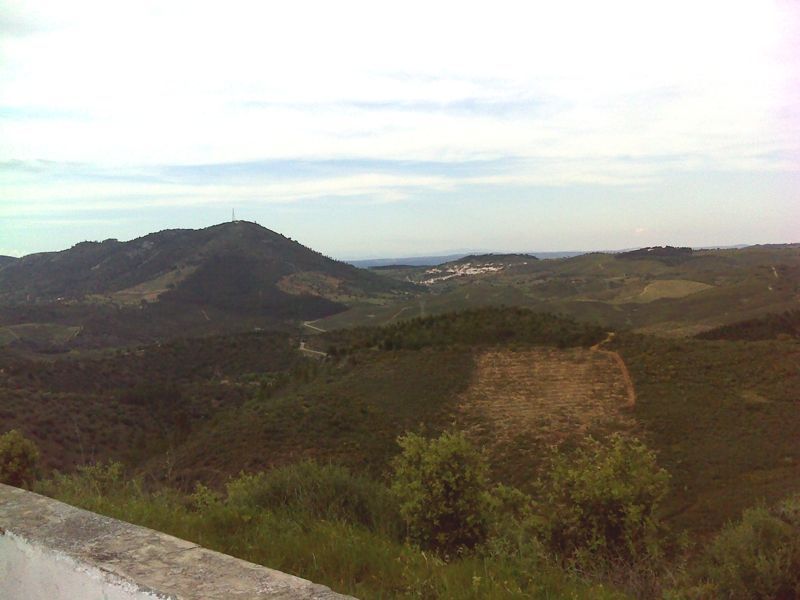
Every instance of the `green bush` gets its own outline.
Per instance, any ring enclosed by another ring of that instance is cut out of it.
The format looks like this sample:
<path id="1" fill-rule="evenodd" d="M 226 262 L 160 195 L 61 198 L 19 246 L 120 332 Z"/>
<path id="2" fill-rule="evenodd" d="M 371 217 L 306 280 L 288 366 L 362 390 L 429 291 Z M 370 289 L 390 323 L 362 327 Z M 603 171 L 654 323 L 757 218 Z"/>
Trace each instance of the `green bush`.
<path id="1" fill-rule="evenodd" d="M 0 436 L 0 482 L 17 487 L 30 486 L 37 477 L 37 467 L 40 455 L 36 444 L 25 437 L 17 430 L 11 430 Z"/>
<path id="2" fill-rule="evenodd" d="M 587 567 L 613 563 L 631 564 L 644 559 L 652 561 L 658 558 L 663 531 L 657 515 L 659 505 L 667 491 L 669 475 L 657 466 L 654 453 L 638 440 L 615 434 L 605 444 L 591 438 L 570 456 L 557 452 L 551 458 L 545 477 L 539 482 L 543 516 L 542 538 L 551 551 L 567 560 Z"/>
<path id="3" fill-rule="evenodd" d="M 398 537 L 401 529 L 396 504 L 386 487 L 364 476 L 353 474 L 345 467 L 331 464 L 321 465 L 310 460 L 251 475 L 241 475 L 227 485 L 227 505 L 234 509 L 250 511 L 266 510 L 294 512 L 298 517 L 306 517 L 357 524 Z"/>
<path id="4" fill-rule="evenodd" d="M 397 439 L 402 451 L 394 461 L 394 475 L 392 490 L 400 504 L 400 513 L 406 524 L 409 538 L 424 548 L 430 548 L 445 554 L 452 554 L 471 548 L 485 541 L 489 525 L 490 501 L 488 492 L 487 461 L 467 440 L 462 433 L 445 433 L 436 439 L 428 440 L 411 432 Z"/>
<path id="5" fill-rule="evenodd" d="M 716 597 L 735 599 L 790 599 L 800 597 L 800 496 L 796 496 L 771 509 L 761 506 L 745 511 L 740 521 L 726 526 L 717 536 L 707 551 L 701 570 L 701 579 L 705 585 L 713 588 Z"/>

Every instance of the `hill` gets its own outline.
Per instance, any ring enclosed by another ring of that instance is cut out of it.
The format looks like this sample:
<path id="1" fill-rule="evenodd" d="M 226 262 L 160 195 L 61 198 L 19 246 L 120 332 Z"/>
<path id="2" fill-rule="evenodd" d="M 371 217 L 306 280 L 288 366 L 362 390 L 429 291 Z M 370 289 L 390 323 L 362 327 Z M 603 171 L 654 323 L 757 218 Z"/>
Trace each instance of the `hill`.
<path id="1" fill-rule="evenodd" d="M 777 314 L 770 314 L 760 318 L 746 320 L 715 328 L 701 333 L 695 336 L 699 339 L 740 340 L 761 340 L 774 339 L 782 337 L 792 338 L 800 338 L 800 309 Z"/>
<path id="2" fill-rule="evenodd" d="M 153 338 L 146 330 L 159 331 L 162 337 L 191 333 L 207 334 L 328 316 L 342 311 L 351 300 L 400 295 L 414 287 L 326 257 L 282 235 L 250 222 L 236 221 L 198 230 L 166 230 L 126 242 L 111 239 L 100 242 L 83 242 L 65 251 L 35 254 L 10 262 L 0 272 L 0 326 L 8 327 L 5 337 L 18 344 L 47 345 L 47 336 L 39 329 L 33 337 L 30 330 L 14 331 L 19 325 L 45 324 L 58 329 L 78 328 L 66 341 L 76 346 L 93 335 L 106 337 L 101 344 L 112 344 L 132 338 L 140 342 Z M 135 336 L 144 329 L 144 337 Z"/>
<path id="3" fill-rule="evenodd" d="M 70 355 L 54 360 L 32 360 L 0 350 L 0 430 L 18 428 L 42 446 L 45 466 L 68 470 L 94 460 L 119 459 L 155 478 L 191 489 L 196 479 L 217 486 L 242 470 L 251 471 L 311 458 L 342 463 L 381 477 L 397 451 L 396 437 L 409 430 L 435 434 L 452 426 L 464 430 L 489 453 L 495 478 L 528 489 L 535 480 L 547 446 L 555 442 L 572 443 L 588 432 L 601 437 L 614 430 L 633 431 L 658 452 L 660 463 L 672 473 L 673 483 L 666 507 L 669 518 L 681 527 L 709 532 L 761 497 L 771 500 L 798 490 L 800 414 L 796 409 L 798 345 L 794 340 L 741 341 L 677 340 L 630 334 L 608 335 L 599 328 L 523 309 L 491 309 L 405 321 L 390 327 L 330 332 L 308 342 L 330 352 L 327 358 L 307 359 L 297 352 L 298 337 L 275 331 L 174 341 L 94 356 Z"/>
<path id="4" fill-rule="evenodd" d="M 662 247 L 648 247 L 620 253 L 616 255 L 616 259 L 627 260 L 656 260 L 668 265 L 677 265 L 689 260 L 693 257 L 693 252 L 692 248 L 686 247 L 680 247 L 664 246 Z"/>
<path id="5" fill-rule="evenodd" d="M 565 314 L 580 320 L 598 323 L 607 329 L 630 330 L 672 337 L 693 335 L 715 327 L 797 308 L 800 295 L 800 245 L 786 244 L 730 249 L 651 248 L 616 254 L 595 252 L 564 259 L 470 262 L 458 262 L 431 268 L 410 267 L 381 270 L 381 274 L 405 281 L 424 284 L 428 294 L 381 304 L 354 303 L 349 310 L 321 320 L 316 326 L 327 330 L 364 325 L 379 325 L 416 317 L 486 306 L 522 306 L 538 311 Z"/>
<path id="6" fill-rule="evenodd" d="M 298 354 L 296 340 L 282 332 L 259 332 L 171 342 L 106 353 L 96 356 L 71 355 L 51 360 L 31 359 L 0 347 L 0 431 L 18 428 L 37 442 L 42 451 L 44 467 L 70 471 L 77 465 L 95 461 L 118 460 L 139 464 L 183 440 L 220 410 L 236 408 L 256 390 L 268 389 L 305 362 Z"/>
<path id="7" fill-rule="evenodd" d="M 19 259 L 15 257 L 0 255 L 0 269 L 1 269 L 5 266 L 14 262 Z"/>

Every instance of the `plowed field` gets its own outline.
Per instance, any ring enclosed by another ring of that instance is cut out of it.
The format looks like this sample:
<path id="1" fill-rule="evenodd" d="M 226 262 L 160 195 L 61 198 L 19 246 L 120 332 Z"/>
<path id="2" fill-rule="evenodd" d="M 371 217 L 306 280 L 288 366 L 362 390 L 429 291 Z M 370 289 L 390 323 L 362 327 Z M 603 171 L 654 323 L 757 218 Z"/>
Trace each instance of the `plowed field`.
<path id="1" fill-rule="evenodd" d="M 566 349 L 539 348 L 525 351 L 487 351 L 478 356 L 472 383 L 462 398 L 461 412 L 484 433 L 489 433 L 497 444 L 508 442 L 521 435 L 531 436 L 547 443 L 555 443 L 573 434 L 581 434 L 596 428 L 628 429 L 634 424 L 629 412 L 635 401 L 635 394 L 623 361 L 615 352 L 598 349 Z"/>

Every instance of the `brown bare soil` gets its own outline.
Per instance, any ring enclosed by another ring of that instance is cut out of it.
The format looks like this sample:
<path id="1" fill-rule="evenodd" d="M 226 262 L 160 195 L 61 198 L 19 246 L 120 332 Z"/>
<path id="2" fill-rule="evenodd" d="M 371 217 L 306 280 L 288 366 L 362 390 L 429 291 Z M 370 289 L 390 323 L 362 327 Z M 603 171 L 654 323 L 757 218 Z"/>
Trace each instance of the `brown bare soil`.
<path id="1" fill-rule="evenodd" d="M 578 348 L 566 349 L 540 348 L 522 351 L 492 350 L 481 353 L 476 359 L 477 365 L 470 387 L 463 395 L 460 410 L 477 431 L 490 434 L 493 445 L 503 445 L 521 436 L 532 437 L 548 444 L 557 443 L 573 435 L 580 435 L 594 430 L 629 429 L 635 425 L 629 411 L 635 402 L 635 392 L 624 362 L 617 353 L 596 348 L 590 349 Z"/>

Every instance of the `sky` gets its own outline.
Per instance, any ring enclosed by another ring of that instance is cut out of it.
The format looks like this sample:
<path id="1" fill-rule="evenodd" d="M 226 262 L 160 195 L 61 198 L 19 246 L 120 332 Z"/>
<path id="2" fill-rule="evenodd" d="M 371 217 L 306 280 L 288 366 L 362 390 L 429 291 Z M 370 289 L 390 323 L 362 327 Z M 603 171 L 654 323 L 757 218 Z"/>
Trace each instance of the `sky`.
<path id="1" fill-rule="evenodd" d="M 261 2 L 0 0 L 0 256 L 65 249 L 83 240 L 128 239 L 167 228 L 197 228 L 236 218 L 255 221 L 336 258 L 411 256 L 472 250 L 537 251 L 612 249 L 665 244 L 703 246 L 800 241 L 800 3 L 796 0 L 547 1 Z"/>

